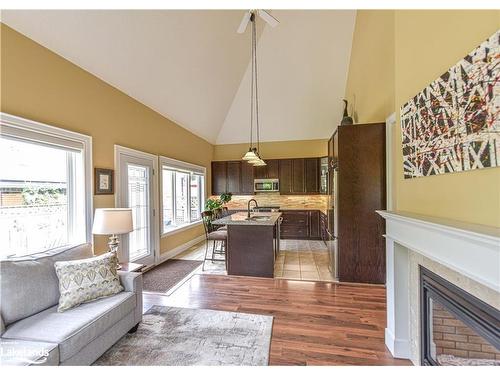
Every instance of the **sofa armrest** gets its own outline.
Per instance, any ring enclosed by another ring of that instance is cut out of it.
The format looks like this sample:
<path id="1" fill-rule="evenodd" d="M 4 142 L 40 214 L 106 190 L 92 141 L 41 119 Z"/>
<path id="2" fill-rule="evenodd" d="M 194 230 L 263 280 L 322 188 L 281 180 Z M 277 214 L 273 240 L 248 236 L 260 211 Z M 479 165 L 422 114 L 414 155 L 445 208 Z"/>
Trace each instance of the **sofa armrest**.
<path id="1" fill-rule="evenodd" d="M 135 319 L 135 325 L 142 321 L 143 299 L 142 291 L 143 287 L 142 278 L 142 273 L 121 271 L 118 270 L 120 281 L 124 288 L 125 292 L 131 292 L 135 293 L 136 298 Z"/>
<path id="2" fill-rule="evenodd" d="M 137 272 L 118 271 L 119 279 L 120 277 L 120 282 L 124 288 L 125 291 L 130 292 L 138 293 L 142 293 L 142 274 Z"/>

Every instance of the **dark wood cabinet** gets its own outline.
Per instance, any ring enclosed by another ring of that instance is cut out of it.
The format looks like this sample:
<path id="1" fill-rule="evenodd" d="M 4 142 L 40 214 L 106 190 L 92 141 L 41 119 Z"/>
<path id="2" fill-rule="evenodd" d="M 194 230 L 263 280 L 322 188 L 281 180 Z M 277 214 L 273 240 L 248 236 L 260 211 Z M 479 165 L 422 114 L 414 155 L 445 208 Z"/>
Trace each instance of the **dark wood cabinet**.
<path id="1" fill-rule="evenodd" d="M 286 239 L 320 239 L 320 211 L 316 210 L 281 210 L 283 220 L 281 224 L 281 238 Z"/>
<path id="2" fill-rule="evenodd" d="M 216 161 L 212 162 L 212 194 L 218 195 L 224 192 L 228 192 L 241 195 L 250 194 L 254 194 L 254 179 L 279 179 L 280 183 L 280 194 L 319 194 L 320 190 L 320 175 L 321 171 L 320 162 L 320 158 L 296 158 L 294 159 L 274 159 L 266 160 L 267 166 L 256 167 L 244 161 Z"/>
<path id="3" fill-rule="evenodd" d="M 241 180 L 240 191 L 239 193 L 244 195 L 246 194 L 250 194 L 250 195 L 254 194 L 254 167 L 250 164 L 245 161 L 241 161 Z"/>
<path id="4" fill-rule="evenodd" d="M 252 166 L 252 167 L 254 170 L 254 178 L 257 179 L 265 179 L 267 175 L 267 166 Z"/>
<path id="5" fill-rule="evenodd" d="M 310 193 L 319 193 L 320 187 L 320 158 L 306 158 L 305 161 L 305 192 Z"/>
<path id="6" fill-rule="evenodd" d="M 316 210 L 312 210 L 310 211 L 309 212 L 309 238 L 321 238 L 320 223 L 320 211 Z"/>
<path id="7" fill-rule="evenodd" d="M 308 211 L 290 210 L 282 210 L 282 214 L 283 220 L 281 224 L 281 238 L 286 239 L 305 239 L 309 238 L 309 215 Z"/>
<path id="8" fill-rule="evenodd" d="M 256 179 L 272 179 L 279 178 L 279 160 L 277 159 L 271 159 L 269 160 L 265 160 L 266 164 L 265 166 L 255 167 L 254 166 L 255 171 L 254 174 Z"/>
<path id="9" fill-rule="evenodd" d="M 266 168 L 266 178 L 275 179 L 279 178 L 279 160 L 277 159 L 273 159 L 271 160 L 266 160 L 267 165 Z"/>
<path id="10" fill-rule="evenodd" d="M 226 175 L 227 181 L 226 192 L 234 194 L 241 192 L 241 161 L 227 161 L 227 170 Z"/>
<path id="11" fill-rule="evenodd" d="M 374 211 L 386 209 L 385 144 L 385 123 L 374 124 L 339 126 L 333 140 L 333 158 L 337 160 L 338 198 L 334 204 L 337 210 L 338 230 L 337 236 L 338 270 L 339 281 L 352 282 L 385 283 L 385 240 L 383 236 L 385 232 L 385 221 Z"/>
<path id="12" fill-rule="evenodd" d="M 280 191 L 281 194 L 288 194 L 292 193 L 292 163 L 291 159 L 279 159 L 279 169 Z"/>
<path id="13" fill-rule="evenodd" d="M 292 159 L 292 193 L 305 193 L 305 164 L 304 159 Z"/>
<path id="14" fill-rule="evenodd" d="M 221 194 L 226 192 L 227 178 L 227 162 L 223 161 L 216 161 L 212 163 L 212 194 L 217 195 Z"/>

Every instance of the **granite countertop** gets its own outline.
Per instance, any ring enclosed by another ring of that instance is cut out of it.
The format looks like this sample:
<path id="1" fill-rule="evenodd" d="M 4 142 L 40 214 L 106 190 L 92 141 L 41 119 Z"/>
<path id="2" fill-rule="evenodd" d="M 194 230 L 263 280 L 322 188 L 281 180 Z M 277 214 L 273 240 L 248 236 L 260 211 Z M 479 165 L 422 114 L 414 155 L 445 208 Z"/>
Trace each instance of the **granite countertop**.
<path id="1" fill-rule="evenodd" d="M 270 217 L 269 219 L 261 220 L 247 220 L 247 211 L 244 212 L 238 212 L 221 218 L 213 221 L 212 224 L 219 225 L 253 225 L 270 226 L 274 226 L 279 218 L 282 214 L 278 212 L 259 212 L 251 213 L 251 217 Z"/>
<path id="2" fill-rule="evenodd" d="M 327 215 L 328 209 L 325 207 L 321 208 L 315 207 L 291 207 L 283 206 L 278 208 L 282 211 L 313 211 L 315 210 L 320 211 L 324 214 Z M 233 207 L 229 209 L 232 211 L 244 211 L 246 215 L 247 209 L 248 208 L 242 207 Z"/>

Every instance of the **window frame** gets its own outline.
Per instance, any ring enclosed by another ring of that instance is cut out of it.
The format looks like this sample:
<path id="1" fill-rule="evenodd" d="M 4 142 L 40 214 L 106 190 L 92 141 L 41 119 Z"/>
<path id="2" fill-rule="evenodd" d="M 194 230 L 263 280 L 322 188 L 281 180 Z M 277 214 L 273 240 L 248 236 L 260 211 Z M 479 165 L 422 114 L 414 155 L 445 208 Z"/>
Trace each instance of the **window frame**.
<path id="1" fill-rule="evenodd" d="M 85 231 L 85 242 L 93 245 L 92 227 L 93 217 L 93 211 L 92 188 L 93 184 L 92 161 L 92 137 L 88 135 L 83 134 L 64 129 L 54 126 L 12 115 L 4 112 L 0 112 L 0 135 L 3 131 L 4 126 L 23 132 L 28 132 L 31 139 L 42 143 L 58 145 L 77 143 L 81 146 L 83 165 L 84 193 Z M 72 218 L 68 222 L 68 228 L 72 227 Z M 72 188 L 72 180 L 68 188 Z M 44 250 L 49 251 L 50 249 Z"/>
<path id="2" fill-rule="evenodd" d="M 206 169 L 205 167 L 162 156 L 159 157 L 160 165 L 160 195 L 160 231 L 161 239 L 175 233 L 181 232 L 199 225 L 202 223 L 201 218 L 195 221 L 191 221 L 191 210 L 190 206 L 191 198 L 191 189 L 188 185 L 188 209 L 190 222 L 176 228 L 166 231 L 164 229 L 164 213 L 163 190 L 163 177 L 164 169 L 189 173 L 189 183 L 192 175 L 199 175 L 203 176 L 203 186 L 200 190 L 202 200 L 201 213 L 204 209 L 204 205 L 207 197 L 206 192 Z M 175 198 L 175 180 L 173 183 L 173 195 Z M 174 198 L 173 207 L 174 214 L 176 207 Z"/>

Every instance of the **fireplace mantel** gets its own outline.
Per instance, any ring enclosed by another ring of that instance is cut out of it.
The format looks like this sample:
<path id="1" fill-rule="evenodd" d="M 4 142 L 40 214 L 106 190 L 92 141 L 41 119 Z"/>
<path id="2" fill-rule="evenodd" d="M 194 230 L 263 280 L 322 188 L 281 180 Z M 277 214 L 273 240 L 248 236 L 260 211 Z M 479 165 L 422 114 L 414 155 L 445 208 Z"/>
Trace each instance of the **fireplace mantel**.
<path id="1" fill-rule="evenodd" d="M 387 324 L 385 341 L 387 346 L 394 356 L 400 358 L 411 358 L 409 321 L 410 317 L 409 252 L 416 252 L 482 285 L 500 293 L 500 229 L 496 228 L 425 216 L 405 212 L 377 211 L 386 221 L 386 254 Z"/>
<path id="2" fill-rule="evenodd" d="M 386 219 L 386 238 L 393 240 L 413 251 L 417 252 L 462 274 L 496 291 L 500 291 L 500 229 L 491 227 L 431 217 L 412 214 L 404 212 L 376 211 Z"/>

